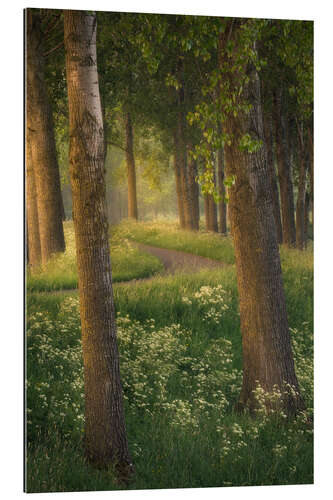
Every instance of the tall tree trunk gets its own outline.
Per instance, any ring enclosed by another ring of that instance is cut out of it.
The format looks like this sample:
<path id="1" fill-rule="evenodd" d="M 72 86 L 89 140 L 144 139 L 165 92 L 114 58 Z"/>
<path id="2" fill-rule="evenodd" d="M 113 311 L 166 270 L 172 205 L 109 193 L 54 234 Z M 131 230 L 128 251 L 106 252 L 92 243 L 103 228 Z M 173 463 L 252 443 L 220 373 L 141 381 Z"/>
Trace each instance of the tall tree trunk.
<path id="1" fill-rule="evenodd" d="M 188 168 L 189 188 L 191 196 L 192 215 L 193 225 L 193 229 L 198 230 L 199 228 L 200 213 L 199 206 L 199 186 L 196 181 L 197 171 L 197 166 L 196 162 L 193 158 L 189 158 L 188 164 Z"/>
<path id="2" fill-rule="evenodd" d="M 218 232 L 218 226 L 217 209 L 217 205 L 212 194 L 211 193 L 208 197 L 210 206 L 209 211 L 209 218 L 210 216 L 209 226 L 210 230 L 214 232 Z M 216 175 L 215 166 L 214 164 L 213 175 L 213 179 L 214 189 L 216 192 Z"/>
<path id="3" fill-rule="evenodd" d="M 193 210 L 189 180 L 187 160 L 187 153 L 184 132 L 185 123 L 184 114 L 182 111 L 179 111 L 178 116 L 178 122 L 177 126 L 178 134 L 178 143 L 179 151 L 178 155 L 179 159 L 180 187 L 181 186 L 182 199 L 184 215 L 184 228 L 190 230 L 194 228 Z"/>
<path id="4" fill-rule="evenodd" d="M 296 245 L 299 250 L 303 250 L 305 245 L 305 206 L 306 184 L 306 172 L 307 168 L 305 156 L 305 150 L 304 146 L 303 133 L 299 127 L 299 153 L 298 157 L 299 167 L 299 172 L 298 193 L 296 209 Z"/>
<path id="5" fill-rule="evenodd" d="M 60 198 L 59 202 L 60 200 L 60 209 L 61 213 L 62 221 L 65 221 L 66 219 L 66 217 L 64 205 L 63 196 L 60 190 L 61 195 Z"/>
<path id="6" fill-rule="evenodd" d="M 217 219 L 217 209 L 216 204 L 214 200 L 213 195 L 209 194 L 205 194 L 204 197 L 204 205 L 205 221 L 206 229 L 207 231 L 218 232 Z"/>
<path id="7" fill-rule="evenodd" d="M 294 208 L 293 187 L 291 172 L 291 167 L 287 143 L 287 130 L 286 119 L 282 111 L 282 99 L 281 92 L 275 93 L 275 127 L 276 149 L 278 168 L 278 174 L 280 189 L 281 206 L 282 216 L 282 243 L 291 247 L 295 246 L 296 238 L 296 234 Z"/>
<path id="8" fill-rule="evenodd" d="M 212 194 L 208 193 L 209 194 L 204 194 L 204 203 L 205 221 L 206 229 L 207 231 L 218 232 L 217 209 L 217 207 Z M 213 178 L 214 190 L 216 187 L 216 176 L 214 170 L 213 174 Z"/>
<path id="9" fill-rule="evenodd" d="M 54 253 L 65 251 L 65 244 L 62 220 L 60 179 L 55 142 L 52 112 L 47 93 L 44 71 L 43 43 L 39 15 L 31 9 L 27 9 L 27 51 L 26 95 L 27 113 L 27 125 L 29 136 L 37 196 L 39 227 L 42 263 L 46 263 Z"/>
<path id="10" fill-rule="evenodd" d="M 31 148 L 28 136 L 28 132 L 27 130 L 26 139 L 26 196 L 27 230 L 27 235 L 29 262 L 29 266 L 32 271 L 40 266 L 41 262 L 41 251 L 39 231 L 38 213 L 37 204 L 37 198 L 35 186 L 34 172 L 32 162 Z"/>
<path id="11" fill-rule="evenodd" d="M 138 218 L 137 198 L 136 183 L 136 172 L 134 155 L 133 146 L 133 131 L 132 122 L 131 118 L 130 113 L 126 113 L 126 158 L 127 166 L 128 188 L 128 217 L 137 220 Z"/>
<path id="12" fill-rule="evenodd" d="M 225 202 L 225 196 L 224 173 L 224 149 L 222 148 L 218 150 L 217 159 L 217 166 L 218 188 L 218 193 L 221 198 L 218 204 L 219 218 L 219 232 L 226 235 L 227 233 L 227 206 Z"/>
<path id="13" fill-rule="evenodd" d="M 174 166 L 175 180 L 177 196 L 177 201 L 179 221 L 181 229 L 185 228 L 185 221 L 183 201 L 181 181 L 181 177 L 180 170 L 181 170 L 180 163 L 180 156 L 179 139 L 177 131 L 174 134 Z"/>
<path id="14" fill-rule="evenodd" d="M 209 231 L 209 220 L 210 222 L 209 212 L 210 206 L 209 201 L 208 194 L 204 194 L 203 196 L 204 200 L 204 208 L 205 222 L 206 230 Z"/>
<path id="15" fill-rule="evenodd" d="M 104 143 L 103 124 L 100 101 L 96 55 L 96 16 L 80 11 L 64 10 L 64 29 L 66 56 L 66 66 L 70 127 L 70 171 L 73 200 L 73 214 L 77 255 L 85 387 L 85 443 L 87 459 L 98 466 L 104 467 L 110 464 L 115 465 L 119 476 L 125 479 L 129 474 L 132 468 L 126 435 L 116 330 L 116 322 L 113 296 L 106 210 L 106 190 L 104 168 Z"/>
<path id="16" fill-rule="evenodd" d="M 236 261 L 243 353 L 243 383 L 239 403 L 240 407 L 248 406 L 255 407 L 254 392 L 258 384 L 267 392 L 271 393 L 276 385 L 283 393 L 283 406 L 287 412 L 293 414 L 303 405 L 295 372 L 287 315 L 280 260 L 273 210 L 269 174 L 265 149 L 261 147 L 254 152 L 248 152 L 238 147 L 239 141 L 246 133 L 254 140 L 263 140 L 263 128 L 259 77 L 254 66 L 249 65 L 247 69 L 248 83 L 244 86 L 243 97 L 253 106 L 248 114 L 240 111 L 236 116 L 229 110 L 225 124 L 225 131 L 232 139 L 231 143 L 225 145 L 226 163 L 226 175 L 235 177 L 235 182 L 230 190 L 231 219 Z M 222 74 L 231 89 L 238 88 L 241 76 L 231 70 Z M 237 36 L 237 24 L 233 23 L 222 35 L 225 45 L 232 31 L 232 36 Z M 234 58 L 238 56 L 234 53 L 224 58 L 230 68 L 235 65 Z M 294 387 L 295 392 L 291 391 L 286 384 Z M 233 51 L 239 50 L 236 44 Z"/>
<path id="17" fill-rule="evenodd" d="M 277 178 L 275 170 L 274 160 L 273 143 L 272 116 L 271 112 L 266 112 L 268 113 L 264 113 L 264 128 L 265 142 L 267 153 L 268 170 L 269 170 L 271 188 L 272 192 L 273 210 L 276 227 L 278 244 L 282 244 L 282 227 L 279 194 L 277 182 Z"/>

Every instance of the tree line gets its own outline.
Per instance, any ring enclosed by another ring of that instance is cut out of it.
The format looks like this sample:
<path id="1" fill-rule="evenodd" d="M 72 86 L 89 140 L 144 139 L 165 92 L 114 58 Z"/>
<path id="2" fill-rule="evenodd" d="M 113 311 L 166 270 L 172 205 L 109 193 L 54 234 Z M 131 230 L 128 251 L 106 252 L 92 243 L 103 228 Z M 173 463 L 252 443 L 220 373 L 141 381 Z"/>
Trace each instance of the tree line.
<path id="1" fill-rule="evenodd" d="M 26 188 L 28 259 L 31 270 L 47 262 L 53 254 L 64 251 L 63 211 L 55 130 L 63 129 L 69 143 L 69 159 L 77 256 L 85 381 L 85 440 L 87 457 L 97 465 L 115 464 L 121 478 L 129 477 L 133 467 L 127 444 L 118 358 L 110 260 L 104 164 L 109 144 L 122 149 L 126 155 L 128 190 L 128 217 L 139 218 L 136 189 L 135 134 L 158 135 L 167 155 L 172 156 L 180 227 L 189 230 L 199 230 L 199 191 L 203 193 L 206 229 L 224 234 L 230 229 L 235 250 L 243 350 L 243 384 L 238 407 L 254 409 L 253 393 L 258 383 L 269 393 L 277 386 L 283 393 L 283 406 L 290 416 L 304 407 L 295 372 L 289 332 L 278 244 L 305 249 L 310 206 L 313 219 L 313 22 L 245 19 L 219 17 L 85 12 L 26 9 Z M 296 207 L 294 200 L 294 177 L 298 180 Z"/>

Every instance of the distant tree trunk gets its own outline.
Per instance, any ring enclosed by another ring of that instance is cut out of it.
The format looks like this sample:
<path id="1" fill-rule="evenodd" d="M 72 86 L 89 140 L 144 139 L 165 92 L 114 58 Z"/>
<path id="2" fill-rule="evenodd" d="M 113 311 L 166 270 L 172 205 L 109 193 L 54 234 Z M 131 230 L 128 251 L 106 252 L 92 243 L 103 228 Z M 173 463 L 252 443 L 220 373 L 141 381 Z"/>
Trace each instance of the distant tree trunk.
<path id="1" fill-rule="evenodd" d="M 286 120 L 281 108 L 281 93 L 277 93 L 275 96 L 275 128 L 276 148 L 278 168 L 278 174 L 280 189 L 282 220 L 282 242 L 288 246 L 291 247 L 295 246 L 296 240 L 296 234 L 294 210 L 293 185 L 292 181 L 290 160 L 287 143 L 287 135 Z"/>
<path id="2" fill-rule="evenodd" d="M 52 112 L 47 93 L 44 74 L 44 62 L 42 38 L 39 15 L 31 9 L 27 9 L 27 79 L 26 83 L 27 125 L 31 147 L 31 151 L 37 195 L 38 213 L 42 263 L 46 263 L 54 253 L 65 251 L 65 244 L 62 220 L 60 179 L 55 142 Z"/>
<path id="3" fill-rule="evenodd" d="M 305 245 L 305 206 L 306 184 L 306 172 L 307 168 L 305 156 L 305 150 L 304 146 L 303 133 L 299 126 L 299 153 L 298 157 L 299 167 L 299 172 L 298 193 L 296 209 L 296 245 L 299 250 L 303 250 Z"/>
<path id="4" fill-rule="evenodd" d="M 212 194 L 208 193 L 203 195 L 204 199 L 204 208 L 206 231 L 218 232 L 217 213 L 217 207 Z M 214 185 L 216 185 L 216 182 L 215 173 L 213 179 Z"/>
<path id="5" fill-rule="evenodd" d="M 240 408 L 247 406 L 253 408 L 256 404 L 253 393 L 258 384 L 267 392 L 272 392 L 276 385 L 283 394 L 283 406 L 288 413 L 293 414 L 303 406 L 295 371 L 288 323 L 279 252 L 273 210 L 269 175 L 265 150 L 263 147 L 251 153 L 238 147 L 239 139 L 248 133 L 255 140 L 263 140 L 263 128 L 259 77 L 255 67 L 249 64 L 247 71 L 249 81 L 243 89 L 243 97 L 253 106 L 248 114 L 240 112 L 235 116 L 232 112 L 228 113 L 224 131 L 233 139 L 231 143 L 225 145 L 226 163 L 226 175 L 235 177 L 235 182 L 230 190 L 231 219 L 236 261 L 243 351 L 243 383 L 239 403 Z M 235 71 L 223 72 L 223 77 L 231 89 L 237 88 L 240 77 Z M 233 21 L 221 35 L 225 45 L 231 34 L 237 40 L 237 25 Z M 225 63 L 230 67 L 235 65 L 234 54 L 225 55 Z M 296 392 L 289 390 L 286 384 L 290 384 Z M 234 51 L 239 50 L 235 43 Z"/>
<path id="6" fill-rule="evenodd" d="M 66 220 L 66 216 L 65 211 L 63 198 L 62 194 L 61 194 L 60 198 L 59 202 L 60 200 L 60 208 L 62 221 L 65 221 Z M 61 193 L 61 191 L 59 192 Z"/>
<path id="7" fill-rule="evenodd" d="M 227 233 L 227 206 L 225 202 L 225 196 L 224 173 L 224 152 L 223 148 L 218 150 L 217 159 L 217 166 L 218 188 L 218 193 L 221 198 L 218 204 L 219 216 L 219 232 L 226 235 Z"/>
<path id="8" fill-rule="evenodd" d="M 177 131 L 174 134 L 174 166 L 175 180 L 177 196 L 178 213 L 180 226 L 181 229 L 185 228 L 185 221 L 183 201 L 181 181 L 181 177 L 180 170 L 181 170 L 180 163 L 180 156 L 179 139 Z"/>
<path id="9" fill-rule="evenodd" d="M 70 169 L 73 200 L 73 214 L 77 255 L 85 387 L 85 446 L 88 460 L 97 466 L 105 467 L 113 463 L 120 479 L 126 479 L 132 470 L 126 434 L 119 364 L 109 248 L 109 239 L 105 197 L 106 191 L 104 168 L 104 143 L 103 124 L 100 101 L 96 55 L 96 16 L 83 11 L 64 10 L 64 31 L 66 55 L 66 66 L 70 127 Z"/>
<path id="10" fill-rule="evenodd" d="M 137 220 L 138 218 L 137 198 L 136 183 L 136 172 L 134 155 L 133 146 L 133 130 L 131 118 L 130 113 L 126 113 L 126 159 L 127 165 L 128 187 L 128 217 Z"/>
<path id="11" fill-rule="evenodd" d="M 216 204 L 214 200 L 213 195 L 209 194 L 205 194 L 204 197 L 204 207 L 205 217 L 206 229 L 207 231 L 218 232 L 217 219 L 217 209 Z"/>
<path id="12" fill-rule="evenodd" d="M 32 271 L 40 266 L 41 262 L 41 252 L 39 230 L 37 199 L 32 161 L 30 141 L 29 141 L 27 133 L 26 140 L 26 202 L 27 224 L 27 240 L 28 244 L 27 247 L 29 259 L 29 265 Z"/>
<path id="13" fill-rule="evenodd" d="M 276 226 L 278 243 L 281 244 L 282 242 L 282 227 L 280 207 L 279 194 L 277 182 L 277 178 L 275 170 L 274 161 L 273 145 L 272 126 L 272 116 L 270 112 L 264 114 L 264 127 L 265 143 L 267 151 L 267 158 L 268 166 L 270 177 L 270 181 L 272 192 L 272 196 L 274 216 Z"/>
<path id="14" fill-rule="evenodd" d="M 185 142 L 184 131 L 185 123 L 184 115 L 181 110 L 178 114 L 178 135 L 179 157 L 180 187 L 181 185 L 183 207 L 184 215 L 184 228 L 190 230 L 194 228 L 193 210 L 188 172 L 186 143 Z"/>
<path id="15" fill-rule="evenodd" d="M 196 181 L 197 171 L 197 167 L 196 160 L 190 158 L 188 162 L 188 169 L 189 187 L 191 195 L 191 200 L 193 225 L 193 229 L 198 230 L 199 228 L 200 211 L 199 210 L 199 186 Z"/>

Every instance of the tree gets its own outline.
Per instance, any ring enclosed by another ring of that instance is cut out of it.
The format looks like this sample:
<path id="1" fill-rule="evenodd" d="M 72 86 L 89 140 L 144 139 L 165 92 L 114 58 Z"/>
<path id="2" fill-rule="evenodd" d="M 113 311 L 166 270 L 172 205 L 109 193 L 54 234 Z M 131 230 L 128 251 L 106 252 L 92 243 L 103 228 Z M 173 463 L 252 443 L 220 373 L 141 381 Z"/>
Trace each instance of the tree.
<path id="1" fill-rule="evenodd" d="M 33 9 L 27 9 L 27 20 L 26 24 L 27 36 L 27 71 L 26 82 L 27 126 L 31 151 L 31 162 L 33 166 L 37 198 L 39 229 L 42 265 L 46 263 L 52 255 L 65 250 L 65 244 L 62 220 L 60 180 L 54 135 L 53 118 L 45 81 L 44 66 L 44 53 L 43 34 L 39 12 Z"/>
<path id="2" fill-rule="evenodd" d="M 222 76 L 225 82 L 225 104 L 222 108 L 224 134 L 227 139 L 225 147 L 227 174 L 235 179 L 229 191 L 230 195 L 231 219 L 236 261 L 243 351 L 243 383 L 239 403 L 240 407 L 255 407 L 254 392 L 258 384 L 267 392 L 272 392 L 276 386 L 282 393 L 284 407 L 287 413 L 293 414 L 304 407 L 295 372 L 287 316 L 275 222 L 273 212 L 271 188 L 265 148 L 262 146 L 264 137 L 262 114 L 261 93 L 254 42 L 257 35 L 257 24 L 249 21 L 244 25 L 240 20 L 233 19 L 227 21 L 221 34 L 223 55 Z M 237 105 L 231 109 L 228 105 L 229 99 Z"/>
<path id="3" fill-rule="evenodd" d="M 32 271 L 40 266 L 41 260 L 41 252 L 39 230 L 37 199 L 33 166 L 32 161 L 31 148 L 28 133 L 26 135 L 26 197 L 27 219 L 27 236 L 28 248 L 29 266 Z"/>
<path id="4" fill-rule="evenodd" d="M 105 196 L 103 123 L 99 91 L 96 52 L 96 16 L 84 11 L 64 11 L 64 29 L 70 127 L 70 172 L 73 201 L 73 214 L 77 255 L 85 387 L 85 445 L 87 458 L 93 463 L 103 467 L 113 464 L 120 478 L 127 478 L 132 470 L 126 434 L 119 366 L 115 314 L 113 296 Z"/>
<path id="5" fill-rule="evenodd" d="M 296 240 L 296 233 L 294 209 L 294 201 L 293 186 L 291 170 L 291 160 L 290 151 L 288 147 L 288 133 L 290 133 L 285 113 L 285 106 L 283 107 L 283 92 L 280 88 L 275 95 L 275 133 L 278 169 L 278 175 L 280 190 L 282 218 L 282 242 L 290 247 L 295 246 Z"/>
<path id="6" fill-rule="evenodd" d="M 127 166 L 128 188 L 128 217 L 137 220 L 138 218 L 137 198 L 136 179 L 136 172 L 134 155 L 133 146 L 133 131 L 131 117 L 129 111 L 126 115 L 126 154 Z"/>
<path id="7" fill-rule="evenodd" d="M 307 163 L 305 153 L 305 144 L 302 124 L 297 123 L 299 143 L 298 152 L 299 173 L 298 188 L 298 194 L 296 208 L 296 246 L 299 250 L 303 250 L 306 245 L 306 226 L 305 228 L 306 220 L 306 185 Z"/>
<path id="8" fill-rule="evenodd" d="M 227 206 L 225 202 L 226 192 L 224 182 L 224 178 L 225 174 L 224 169 L 224 147 L 221 147 L 217 153 L 217 167 L 218 189 L 218 193 L 220 199 L 218 203 L 219 221 L 219 233 L 226 235 L 227 233 Z"/>

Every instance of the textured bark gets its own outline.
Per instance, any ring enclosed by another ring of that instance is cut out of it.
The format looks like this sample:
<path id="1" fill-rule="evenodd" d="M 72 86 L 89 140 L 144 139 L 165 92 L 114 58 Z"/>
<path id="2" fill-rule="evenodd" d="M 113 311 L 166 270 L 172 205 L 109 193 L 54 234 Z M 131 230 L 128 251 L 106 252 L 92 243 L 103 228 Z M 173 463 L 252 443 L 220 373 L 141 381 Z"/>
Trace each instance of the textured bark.
<path id="1" fill-rule="evenodd" d="M 249 153 L 238 148 L 238 141 L 243 134 L 250 134 L 253 139 L 264 140 L 259 77 L 254 67 L 249 66 L 247 70 L 249 82 L 244 89 L 244 98 L 253 105 L 248 115 L 240 112 L 236 117 L 231 112 L 225 124 L 225 132 L 233 138 L 231 144 L 225 146 L 226 162 L 226 174 L 235 176 L 235 183 L 230 189 L 231 219 L 236 261 L 243 354 L 243 383 L 239 403 L 240 408 L 248 405 L 251 409 L 255 404 L 253 392 L 258 384 L 267 392 L 272 392 L 276 385 L 283 393 L 283 406 L 288 413 L 293 414 L 304 405 L 299 393 L 299 387 L 295 372 L 289 332 L 278 245 L 273 211 L 270 181 L 265 148 L 261 147 L 255 152 Z M 239 78 L 236 72 L 223 73 L 231 88 L 236 88 Z M 232 67 L 234 63 L 232 56 L 225 61 Z M 293 385 L 295 392 L 288 390 L 287 384 Z M 233 26 L 233 35 L 237 35 L 237 27 Z"/>
<path id="2" fill-rule="evenodd" d="M 42 263 L 46 263 L 54 253 L 65 251 L 65 244 L 62 220 L 60 178 L 55 143 L 52 111 L 47 93 L 44 74 L 43 43 L 39 15 L 28 8 L 27 13 L 27 38 L 26 93 L 27 125 L 29 136 L 37 197 Z"/>
<path id="3" fill-rule="evenodd" d="M 208 195 L 209 205 L 209 230 L 214 232 L 218 232 L 218 227 L 217 210 L 217 206 L 214 200 L 214 198 L 212 194 Z"/>
<path id="4" fill-rule="evenodd" d="M 214 200 L 213 195 L 209 194 L 205 194 L 207 195 L 204 195 L 204 205 L 205 219 L 206 229 L 207 231 L 218 232 L 217 215 L 217 209 L 216 204 Z"/>
<path id="5" fill-rule="evenodd" d="M 218 204 L 219 220 L 219 232 L 226 235 L 227 233 L 227 206 L 224 200 L 225 198 L 224 172 L 224 151 L 222 147 L 218 152 L 217 157 L 217 167 L 218 189 L 218 193 L 221 198 Z"/>
<path id="6" fill-rule="evenodd" d="M 296 245 L 299 250 L 303 250 L 305 246 L 305 241 L 306 237 L 305 232 L 305 206 L 306 184 L 306 174 L 307 166 L 305 156 L 305 151 L 304 146 L 303 137 L 300 135 L 299 140 L 299 153 L 298 157 L 299 169 L 299 173 L 298 192 L 296 210 Z M 303 132 L 299 131 L 301 135 Z"/>
<path id="7" fill-rule="evenodd" d="M 281 92 L 275 93 L 275 127 L 276 149 L 278 169 L 278 175 L 280 190 L 282 221 L 282 243 L 290 247 L 295 246 L 296 240 L 296 234 L 294 208 L 293 187 L 291 172 L 291 167 L 287 141 L 287 130 L 286 119 L 282 111 Z"/>
<path id="8" fill-rule="evenodd" d="M 70 171 L 73 202 L 73 214 L 77 255 L 85 387 L 85 447 L 88 460 L 97 466 L 104 467 L 110 464 L 115 465 L 120 479 L 126 479 L 132 469 L 126 434 L 119 364 L 109 248 L 104 161 L 104 144 L 103 123 L 100 102 L 96 54 L 96 17 L 85 12 L 64 10 L 64 26 L 66 57 L 66 66 L 70 127 Z"/>
<path id="9" fill-rule="evenodd" d="M 271 186 L 274 217 L 276 226 L 278 244 L 282 244 L 282 227 L 280 205 L 279 194 L 277 182 L 277 178 L 275 170 L 274 160 L 272 126 L 272 116 L 270 112 L 266 112 L 268 113 L 264 113 L 264 129 L 265 143 L 267 154 L 267 160 Z"/>
<path id="10" fill-rule="evenodd" d="M 30 142 L 27 133 L 26 142 L 26 202 L 27 224 L 27 241 L 28 243 L 27 248 L 29 259 L 29 266 L 32 271 L 40 266 L 41 262 L 41 252 L 39 230 L 37 199 L 32 161 Z"/>
<path id="11" fill-rule="evenodd" d="M 134 155 L 133 146 L 133 130 L 131 117 L 129 112 L 126 115 L 126 158 L 127 166 L 128 188 L 128 217 L 137 220 L 138 218 L 137 198 L 136 181 L 136 172 Z"/>
<path id="12" fill-rule="evenodd" d="M 188 168 L 189 188 L 191 197 L 192 215 L 193 225 L 192 229 L 198 230 L 199 228 L 200 215 L 199 204 L 199 186 L 196 181 L 197 171 L 197 166 L 196 161 L 191 157 L 188 162 Z"/>

